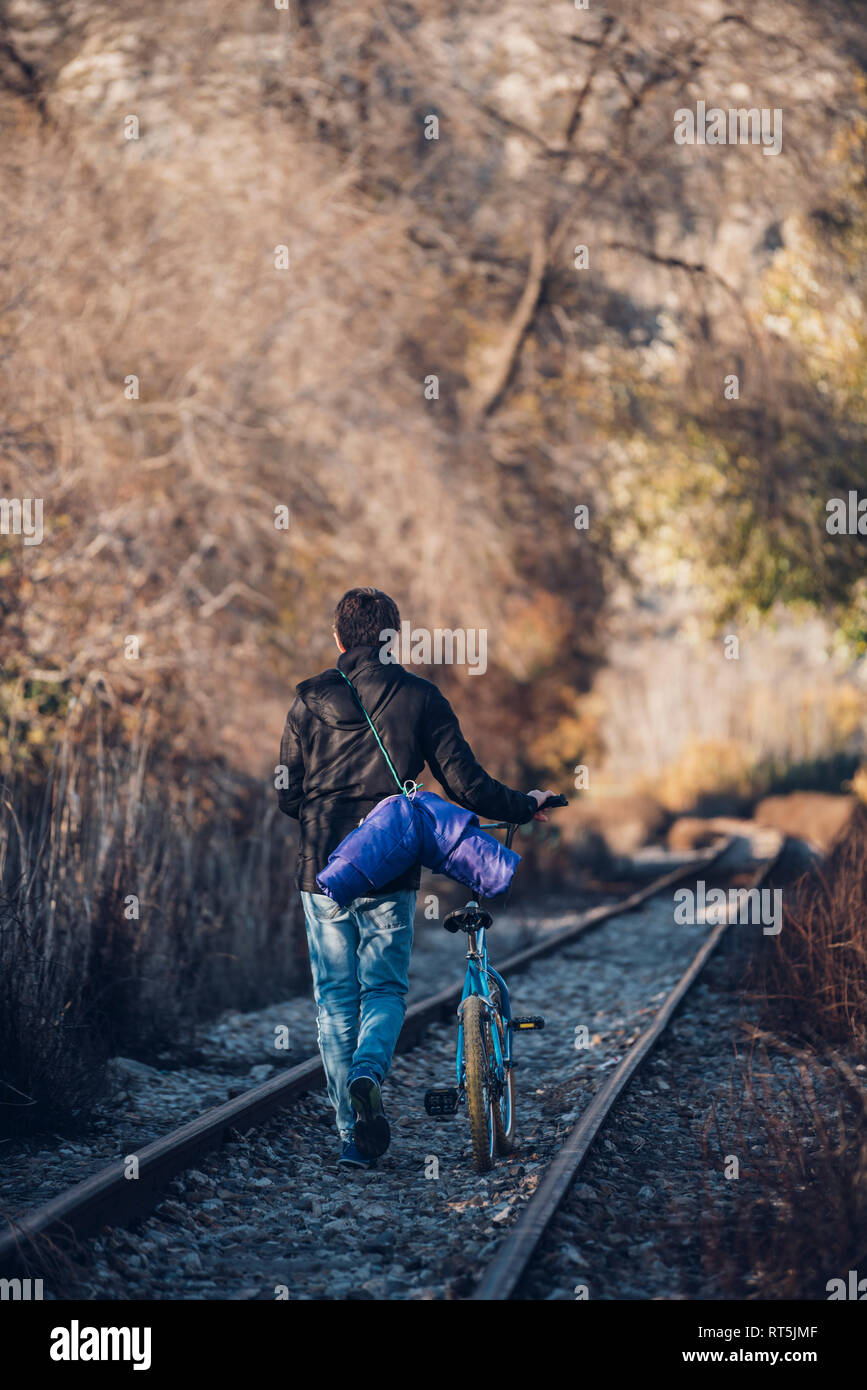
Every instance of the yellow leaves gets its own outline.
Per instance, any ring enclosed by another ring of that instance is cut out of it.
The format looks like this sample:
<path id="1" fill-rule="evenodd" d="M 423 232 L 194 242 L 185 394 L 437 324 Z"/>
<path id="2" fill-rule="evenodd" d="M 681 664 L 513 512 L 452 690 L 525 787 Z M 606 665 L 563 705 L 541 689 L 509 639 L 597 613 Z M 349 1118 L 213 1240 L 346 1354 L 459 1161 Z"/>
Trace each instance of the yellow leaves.
<path id="1" fill-rule="evenodd" d="M 867 804 L 867 763 L 862 763 L 857 770 L 851 782 L 851 788 L 863 803 Z"/>
<path id="2" fill-rule="evenodd" d="M 851 737 L 867 725 L 867 695 L 851 684 L 847 683 L 823 694 L 822 699 L 822 713 L 829 726 L 830 732 L 829 743 L 843 747 Z M 814 702 L 818 704 L 818 696 Z"/>
<path id="3" fill-rule="evenodd" d="M 679 757 L 654 780 L 653 791 L 664 806 L 673 812 L 693 806 L 702 794 L 726 792 L 741 796 L 749 796 L 754 788 L 755 761 L 749 749 L 741 743 L 730 740 L 702 740 L 692 739 L 685 744 Z"/>

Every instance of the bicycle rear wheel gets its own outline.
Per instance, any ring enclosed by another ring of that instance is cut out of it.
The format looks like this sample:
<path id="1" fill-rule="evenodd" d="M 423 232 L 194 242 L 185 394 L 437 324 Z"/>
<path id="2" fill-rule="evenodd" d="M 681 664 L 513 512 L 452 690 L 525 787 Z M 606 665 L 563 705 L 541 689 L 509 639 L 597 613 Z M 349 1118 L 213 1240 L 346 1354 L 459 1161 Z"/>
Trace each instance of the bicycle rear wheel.
<path id="1" fill-rule="evenodd" d="M 483 1007 L 477 995 L 466 998 L 463 1008 L 463 1033 L 466 1089 L 474 1165 L 477 1172 L 487 1172 L 492 1168 L 496 1144 L 494 1111 L 495 1107 L 490 1082 L 488 1033 Z"/>

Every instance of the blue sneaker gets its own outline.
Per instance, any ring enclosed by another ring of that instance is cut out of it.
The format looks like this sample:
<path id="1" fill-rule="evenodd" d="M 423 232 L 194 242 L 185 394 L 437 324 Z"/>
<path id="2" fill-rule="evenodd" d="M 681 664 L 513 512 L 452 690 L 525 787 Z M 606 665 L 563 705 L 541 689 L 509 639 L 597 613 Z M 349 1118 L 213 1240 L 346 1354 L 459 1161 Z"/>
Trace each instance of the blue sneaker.
<path id="1" fill-rule="evenodd" d="M 390 1143 L 390 1129 L 383 1111 L 380 1083 L 373 1075 L 361 1073 L 350 1079 L 348 1087 L 349 1095 L 356 1118 L 353 1134 L 354 1144 L 360 1154 L 367 1158 L 375 1158 L 385 1153 Z"/>
<path id="2" fill-rule="evenodd" d="M 344 1141 L 338 1165 L 359 1169 L 370 1169 L 376 1167 L 376 1159 L 362 1156 L 352 1139 Z"/>

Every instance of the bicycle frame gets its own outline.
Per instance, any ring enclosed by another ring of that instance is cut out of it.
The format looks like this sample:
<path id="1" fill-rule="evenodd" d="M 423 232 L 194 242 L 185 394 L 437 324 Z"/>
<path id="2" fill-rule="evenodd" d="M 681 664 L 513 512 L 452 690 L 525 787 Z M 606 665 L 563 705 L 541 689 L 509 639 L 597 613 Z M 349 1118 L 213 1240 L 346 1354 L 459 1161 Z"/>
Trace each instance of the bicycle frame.
<path id="1" fill-rule="evenodd" d="M 503 1023 L 501 1046 L 499 1029 L 492 1025 L 491 1032 L 497 1074 L 500 1081 L 504 1081 L 505 1071 L 512 1066 L 512 1032 L 509 1026 L 511 1015 L 511 1004 L 509 990 L 503 977 L 489 964 L 485 926 L 468 933 L 467 968 L 458 1012 L 459 1022 L 456 1061 L 456 1077 L 459 1090 L 463 1096 L 465 1088 L 464 1060 L 463 1006 L 466 999 L 474 995 L 479 997 L 490 1015 L 499 1014 Z M 482 829 L 507 829 L 506 847 L 510 849 L 516 826 L 508 821 L 481 825 Z M 499 1008 L 494 1007 L 489 981 L 493 981 L 499 995 Z"/>
<path id="2" fill-rule="evenodd" d="M 456 1059 L 456 1075 L 459 1088 L 463 1090 L 465 1082 L 464 1071 L 463 1002 L 473 994 L 479 997 L 491 1015 L 498 1013 L 503 1021 L 504 1048 L 500 1043 L 500 1030 L 495 1027 L 490 1028 L 498 1074 L 512 1065 L 512 1035 L 508 1025 L 511 1015 L 510 997 L 507 985 L 500 974 L 488 963 L 486 937 L 486 931 L 483 926 L 479 931 L 468 934 L 467 967 L 461 1001 L 458 1012 L 460 1018 Z M 490 979 L 494 982 L 499 993 L 500 1003 L 497 1009 L 491 1001 Z"/>
<path id="3" fill-rule="evenodd" d="M 463 908 L 451 911 L 442 922 L 448 931 L 467 933 L 466 970 L 459 1007 L 456 1061 L 456 1087 L 433 1087 L 424 1094 L 427 1114 L 441 1119 L 453 1116 L 461 1105 L 467 1106 L 474 1166 L 478 1173 L 490 1171 L 496 1154 L 507 1155 L 515 1150 L 515 1094 L 512 1050 L 514 1032 L 544 1028 L 545 1020 L 540 1016 L 513 1016 L 510 991 L 502 975 L 488 962 L 487 931 L 492 922 L 491 913 L 473 900 Z M 507 822 L 483 823 L 483 830 L 506 829 L 506 848 L 510 848 L 518 825 Z M 568 805 L 565 798 L 553 794 L 540 805 Z"/>

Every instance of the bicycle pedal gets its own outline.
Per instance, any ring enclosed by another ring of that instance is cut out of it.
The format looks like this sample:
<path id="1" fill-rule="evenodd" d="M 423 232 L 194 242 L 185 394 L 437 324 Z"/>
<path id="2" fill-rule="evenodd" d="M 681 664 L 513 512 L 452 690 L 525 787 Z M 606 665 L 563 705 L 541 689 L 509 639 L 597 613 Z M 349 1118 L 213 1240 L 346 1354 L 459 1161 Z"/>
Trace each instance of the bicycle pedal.
<path id="1" fill-rule="evenodd" d="M 513 1017 L 509 1022 L 509 1027 L 515 1031 L 540 1030 L 544 1029 L 545 1025 L 545 1019 L 541 1016 L 526 1016 L 522 1017 Z"/>
<path id="2" fill-rule="evenodd" d="M 457 1110 L 459 1098 L 458 1090 L 454 1087 L 446 1088 L 430 1088 L 425 1094 L 424 1104 L 426 1112 L 430 1115 L 440 1117 L 453 1115 Z"/>

